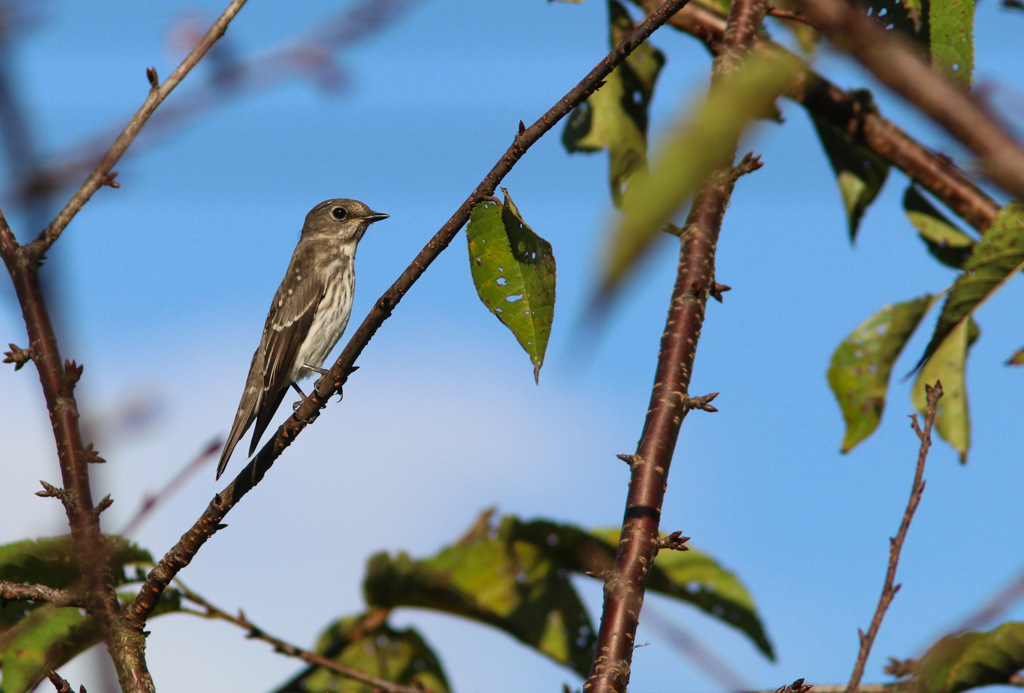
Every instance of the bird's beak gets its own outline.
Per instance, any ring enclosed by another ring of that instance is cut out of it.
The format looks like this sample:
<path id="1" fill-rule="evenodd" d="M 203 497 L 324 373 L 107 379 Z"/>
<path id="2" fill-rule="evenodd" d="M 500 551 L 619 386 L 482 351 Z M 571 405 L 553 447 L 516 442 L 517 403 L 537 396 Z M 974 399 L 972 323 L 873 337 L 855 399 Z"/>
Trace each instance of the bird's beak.
<path id="1" fill-rule="evenodd" d="M 370 213 L 362 218 L 372 223 L 388 218 L 389 216 L 388 214 L 371 211 Z"/>

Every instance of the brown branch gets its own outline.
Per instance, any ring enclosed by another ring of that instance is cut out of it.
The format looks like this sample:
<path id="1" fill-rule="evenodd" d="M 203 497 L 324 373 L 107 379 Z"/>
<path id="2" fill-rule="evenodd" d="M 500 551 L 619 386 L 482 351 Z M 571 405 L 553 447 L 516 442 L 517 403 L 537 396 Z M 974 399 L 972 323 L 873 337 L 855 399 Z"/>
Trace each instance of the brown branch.
<path id="1" fill-rule="evenodd" d="M 736 145 L 733 141 L 731 152 L 694 194 L 692 206 L 682 233 L 677 275 L 660 346 L 651 399 L 633 463 L 621 533 L 613 567 L 605 585 L 603 606 L 594 662 L 583 693 L 625 692 L 628 687 L 633 650 L 648 574 L 660 546 L 659 523 L 671 463 L 681 425 L 691 408 L 707 408 L 714 395 L 691 399 L 688 393 L 697 346 L 709 296 L 715 291 L 715 251 L 724 214 L 737 177 L 758 167 L 756 158 L 748 155 L 737 169 L 732 167 Z M 750 48 L 767 10 L 766 0 L 733 0 L 725 36 L 728 49 L 714 60 L 711 90 L 718 88 L 722 79 L 739 68 L 742 57 Z"/>
<path id="2" fill-rule="evenodd" d="M 68 590 L 55 588 L 40 584 L 24 584 L 0 580 L 0 601 L 28 601 L 45 602 L 58 607 L 66 607 L 70 606 L 83 607 L 86 601 L 82 594 Z"/>
<path id="3" fill-rule="evenodd" d="M 231 0 L 228 6 L 193 49 L 162 84 L 156 85 L 156 72 L 151 68 L 146 72 L 152 86 L 145 101 L 103 156 L 99 163 L 79 189 L 54 219 L 26 249 L 31 257 L 40 258 L 57 239 L 72 219 L 99 188 L 113 182 L 112 168 L 125 152 L 156 109 L 226 31 L 229 24 L 247 0 Z"/>
<path id="4" fill-rule="evenodd" d="M 863 145 L 903 172 L 979 232 L 988 228 L 1001 206 L 974 184 L 947 157 L 928 150 L 874 110 L 864 109 L 853 95 L 842 90 L 815 72 L 801 60 L 778 44 L 759 37 L 757 49 L 787 54 L 795 63 L 803 66 L 803 72 L 787 95 L 799 103 L 814 117 L 824 120 L 842 131 L 858 134 Z M 670 25 L 702 40 L 711 52 L 716 55 L 724 49 L 725 17 L 702 5 L 690 4 L 670 20 Z M 656 0 L 634 0 L 648 12 L 658 5 Z"/>
<path id="5" fill-rule="evenodd" d="M 451 242 L 468 219 L 473 206 L 492 194 L 501 181 L 531 146 L 602 85 L 605 78 L 678 9 L 684 6 L 688 0 L 667 0 L 601 61 L 593 70 L 529 128 L 520 125 L 510 146 L 477 187 L 426 245 L 401 275 L 377 301 L 354 334 L 328 374 L 318 380 L 314 390 L 231 483 L 213 499 L 204 513 L 181 539 L 154 567 L 136 598 L 127 610 L 128 617 L 139 629 L 155 607 L 160 595 L 172 579 L 192 558 L 210 536 L 222 527 L 221 521 L 230 509 L 263 477 L 283 451 L 328 402 L 332 394 L 340 392 L 359 355 L 402 298 L 436 258 Z"/>
<path id="6" fill-rule="evenodd" d="M 47 676 L 51 684 L 55 686 L 56 693 L 75 693 L 69 682 L 61 677 L 56 671 L 52 670 L 48 672 Z M 84 686 L 81 689 L 80 693 L 86 693 Z"/>
<path id="7" fill-rule="evenodd" d="M 860 647 L 852 676 L 846 688 L 846 693 L 856 693 L 872 646 L 878 632 L 886 611 L 900 586 L 894 584 L 895 576 L 903 543 L 925 486 L 923 475 L 928 452 L 931 444 L 931 432 L 937 410 L 937 404 L 942 395 L 941 383 L 937 381 L 934 386 L 925 385 L 927 405 L 923 430 L 919 425 L 916 414 L 911 416 L 912 426 L 920 441 L 919 454 L 911 493 L 897 535 L 891 539 L 889 561 L 881 596 L 867 633 L 859 631 Z"/>
<path id="8" fill-rule="evenodd" d="M 1024 197 L 1024 149 L 1000 124 L 984 106 L 951 80 L 934 69 L 915 49 L 843 0 L 794 0 L 799 9 L 838 48 L 847 52 L 873 73 L 877 79 L 915 106 L 978 156 L 980 171 L 1016 197 Z"/>
<path id="9" fill-rule="evenodd" d="M 247 631 L 248 637 L 261 640 L 272 645 L 275 651 L 286 656 L 300 659 L 313 666 L 323 668 L 345 678 L 361 682 L 387 693 L 432 693 L 430 689 L 414 686 L 401 685 L 366 673 L 339 663 L 319 653 L 299 647 L 267 633 L 253 623 L 240 610 L 236 616 L 226 612 L 178 583 L 184 597 L 203 608 L 207 617 L 223 620 L 233 624 Z"/>

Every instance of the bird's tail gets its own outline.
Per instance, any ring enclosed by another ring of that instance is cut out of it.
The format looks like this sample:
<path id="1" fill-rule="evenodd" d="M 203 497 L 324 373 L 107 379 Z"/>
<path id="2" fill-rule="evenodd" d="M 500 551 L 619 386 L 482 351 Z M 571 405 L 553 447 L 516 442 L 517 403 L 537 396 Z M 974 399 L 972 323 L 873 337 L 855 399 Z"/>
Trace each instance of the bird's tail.
<path id="1" fill-rule="evenodd" d="M 218 481 L 225 469 L 236 445 L 254 421 L 258 402 L 258 389 L 247 387 L 242 397 L 230 432 L 223 449 L 217 471 L 216 477 Z"/>

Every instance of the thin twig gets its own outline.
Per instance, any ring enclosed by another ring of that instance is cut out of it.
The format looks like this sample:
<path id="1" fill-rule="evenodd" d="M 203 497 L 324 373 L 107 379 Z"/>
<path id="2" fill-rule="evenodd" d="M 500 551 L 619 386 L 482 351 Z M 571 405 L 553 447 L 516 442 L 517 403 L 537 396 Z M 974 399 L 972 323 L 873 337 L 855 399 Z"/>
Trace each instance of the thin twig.
<path id="1" fill-rule="evenodd" d="M 164 502 L 182 488 L 186 482 L 208 463 L 220 450 L 224 442 L 223 437 L 217 436 L 158 491 L 145 495 L 136 513 L 125 525 L 119 534 L 124 537 L 130 537 L 153 511 L 159 503 Z"/>
<path id="2" fill-rule="evenodd" d="M 1005 190 L 1017 197 L 1024 197 L 1024 148 L 977 99 L 931 66 L 916 49 L 844 0 L 794 0 L 799 9 L 838 48 L 850 54 L 874 74 L 876 78 L 937 123 L 976 155 L 981 171 Z"/>
<path id="3" fill-rule="evenodd" d="M 56 693 L 75 693 L 69 682 L 61 677 L 54 669 L 48 672 L 47 676 L 51 684 L 55 686 Z M 82 687 L 80 693 L 86 693 L 84 687 Z"/>
<path id="4" fill-rule="evenodd" d="M 931 445 L 931 433 L 937 410 L 937 404 L 942 395 L 941 383 L 937 381 L 934 386 L 925 385 L 927 405 L 923 429 L 919 426 L 916 414 L 911 416 L 912 426 L 920 441 L 920 445 L 915 474 L 911 492 L 897 535 L 891 539 L 888 567 L 879 601 L 867 633 L 859 631 L 860 647 L 852 676 L 846 688 L 846 693 L 856 693 L 872 646 L 879 630 L 886 611 L 900 586 L 894 583 L 901 550 L 914 514 L 920 502 L 925 485 L 923 477 L 928 451 Z"/>
<path id="5" fill-rule="evenodd" d="M 221 493 L 217 494 L 193 526 L 152 570 L 135 600 L 128 608 L 128 617 L 140 628 L 155 607 L 160 595 L 173 578 L 192 558 L 210 536 L 222 527 L 221 521 L 227 513 L 264 475 L 283 451 L 328 402 L 332 394 L 340 392 L 356 360 L 375 333 L 427 268 L 450 243 L 468 219 L 473 207 L 491 194 L 531 146 L 602 85 L 613 69 L 617 66 L 688 0 L 667 0 L 658 11 L 653 13 L 599 63 L 593 70 L 528 129 L 521 123 L 510 146 L 476 188 L 420 252 L 402 274 L 379 299 L 353 335 L 328 374 L 319 379 L 313 391 L 278 429 L 274 437 L 263 446 L 256 456 Z"/>
<path id="6" fill-rule="evenodd" d="M 319 653 L 304 649 L 271 635 L 251 622 L 241 611 L 236 615 L 226 612 L 192 591 L 178 583 L 179 588 L 185 598 L 203 608 L 206 616 L 226 621 L 246 630 L 249 637 L 259 639 L 272 645 L 275 651 L 284 655 L 300 659 L 311 665 L 329 670 L 339 676 L 361 682 L 387 693 L 431 693 L 431 689 L 415 686 L 406 686 L 374 676 L 341 664 Z"/>
<path id="7" fill-rule="evenodd" d="M 128 148 L 156 109 L 226 31 L 229 24 L 247 0 L 231 0 L 230 4 L 211 26 L 201 40 L 162 84 L 152 86 L 143 104 L 121 132 L 83 184 L 54 219 L 27 248 L 29 254 L 36 258 L 40 258 L 57 239 L 72 219 L 99 188 L 112 182 L 111 172 L 113 167 Z M 155 69 L 147 72 L 152 84 L 156 80 Z"/>
<path id="8" fill-rule="evenodd" d="M 66 607 L 70 606 L 81 607 L 85 606 L 86 600 L 82 594 L 64 589 L 55 588 L 40 584 L 24 584 L 0 580 L 0 601 L 28 601 L 45 602 L 58 607 Z"/>
<path id="9" fill-rule="evenodd" d="M 753 157 L 746 157 L 741 171 L 733 168 L 737 143 L 733 141 L 732 148 L 712 174 L 695 191 L 689 215 L 680 236 L 680 252 L 675 281 L 659 351 L 652 392 L 640 440 L 633 458 L 622 526 L 613 568 L 605 586 L 602 613 L 592 669 L 583 689 L 584 693 L 625 693 L 628 687 L 636 634 L 648 576 L 660 544 L 659 525 L 672 460 L 681 425 L 692 405 L 688 393 L 696 351 L 708 300 L 715 287 L 715 252 L 724 214 L 738 176 L 750 169 Z M 766 0 L 733 0 L 725 36 L 728 49 L 714 59 L 711 83 L 712 90 L 740 66 L 742 56 L 748 52 L 767 11 Z M 696 399 L 699 408 L 706 407 L 713 397 Z"/>

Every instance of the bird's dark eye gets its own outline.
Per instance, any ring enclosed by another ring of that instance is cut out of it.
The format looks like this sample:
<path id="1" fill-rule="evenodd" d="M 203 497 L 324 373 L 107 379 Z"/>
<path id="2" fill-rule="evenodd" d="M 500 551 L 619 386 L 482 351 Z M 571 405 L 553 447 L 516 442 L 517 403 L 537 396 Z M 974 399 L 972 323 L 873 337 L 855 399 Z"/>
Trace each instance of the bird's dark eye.
<path id="1" fill-rule="evenodd" d="M 348 212 L 345 208 L 341 207 L 334 207 L 331 212 L 332 216 L 337 220 L 343 220 L 347 218 Z"/>

